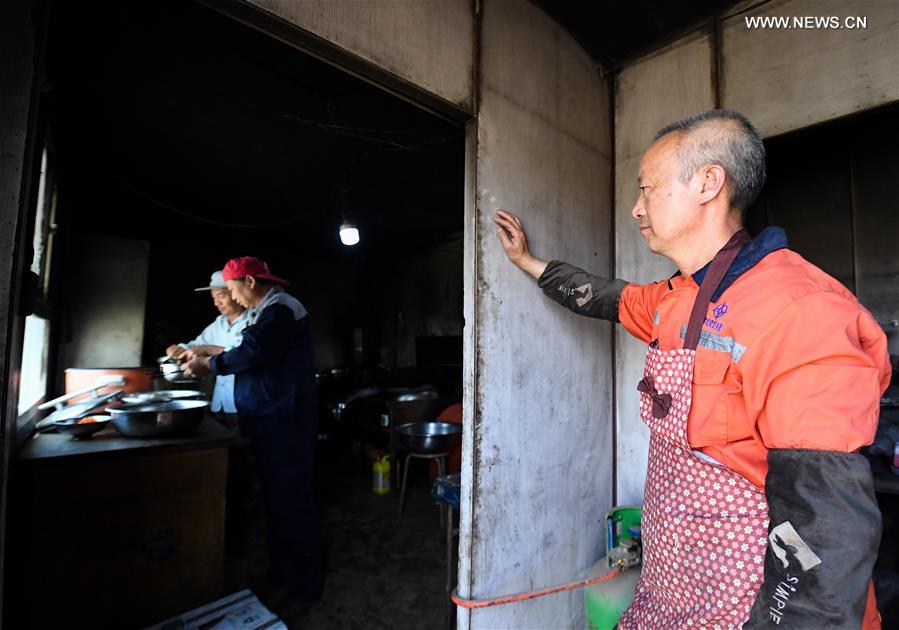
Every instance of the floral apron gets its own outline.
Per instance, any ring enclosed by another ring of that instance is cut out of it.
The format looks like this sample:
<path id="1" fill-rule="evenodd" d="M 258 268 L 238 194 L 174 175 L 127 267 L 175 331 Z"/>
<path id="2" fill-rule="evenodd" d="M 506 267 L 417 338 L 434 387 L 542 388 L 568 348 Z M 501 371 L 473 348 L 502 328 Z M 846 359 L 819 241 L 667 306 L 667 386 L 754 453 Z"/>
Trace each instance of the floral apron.
<path id="1" fill-rule="evenodd" d="M 687 421 L 692 399 L 692 381 L 699 337 L 712 296 L 748 235 L 740 230 L 716 256 L 702 284 L 692 310 L 683 349 L 661 351 L 656 340 L 650 344 L 646 359 L 643 379 L 637 387 L 641 393 L 640 414 L 651 431 L 642 523 L 643 541 L 643 568 L 632 605 L 624 612 L 618 627 L 623 629 L 700 627 L 713 628 L 739 628 L 747 621 L 762 580 L 767 540 L 768 512 L 765 494 L 748 480 L 709 458 L 703 459 L 694 452 L 687 440 Z"/>

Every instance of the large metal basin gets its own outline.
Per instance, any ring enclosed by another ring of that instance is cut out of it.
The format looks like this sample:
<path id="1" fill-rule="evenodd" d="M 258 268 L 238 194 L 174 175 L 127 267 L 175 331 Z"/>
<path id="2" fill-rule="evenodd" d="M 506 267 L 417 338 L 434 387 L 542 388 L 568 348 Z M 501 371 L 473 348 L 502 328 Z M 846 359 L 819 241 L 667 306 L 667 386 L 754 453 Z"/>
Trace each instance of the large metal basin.
<path id="1" fill-rule="evenodd" d="M 205 400 L 180 400 L 146 404 L 134 404 L 108 408 L 114 427 L 125 436 L 136 438 L 151 438 L 183 435 L 192 432 L 202 421 L 209 403 Z"/>
<path id="2" fill-rule="evenodd" d="M 402 445 L 411 452 L 423 455 L 430 455 L 450 452 L 461 444 L 462 430 L 462 424 L 438 421 L 408 423 L 397 426 L 394 430 Z"/>

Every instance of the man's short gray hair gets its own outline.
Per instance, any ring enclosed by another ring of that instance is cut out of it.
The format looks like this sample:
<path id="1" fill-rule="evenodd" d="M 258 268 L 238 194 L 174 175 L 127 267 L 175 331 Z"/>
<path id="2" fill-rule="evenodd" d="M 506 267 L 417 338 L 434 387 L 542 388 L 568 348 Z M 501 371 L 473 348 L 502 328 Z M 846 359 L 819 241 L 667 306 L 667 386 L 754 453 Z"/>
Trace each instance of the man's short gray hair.
<path id="1" fill-rule="evenodd" d="M 724 109 L 715 109 L 695 114 L 667 126 L 656 134 L 655 141 L 671 133 L 679 133 L 683 141 L 678 149 L 680 164 L 679 180 L 685 185 L 701 167 L 715 164 L 722 166 L 730 183 L 730 207 L 743 213 L 756 200 L 766 179 L 765 148 L 758 131 L 746 117 L 739 113 Z"/>

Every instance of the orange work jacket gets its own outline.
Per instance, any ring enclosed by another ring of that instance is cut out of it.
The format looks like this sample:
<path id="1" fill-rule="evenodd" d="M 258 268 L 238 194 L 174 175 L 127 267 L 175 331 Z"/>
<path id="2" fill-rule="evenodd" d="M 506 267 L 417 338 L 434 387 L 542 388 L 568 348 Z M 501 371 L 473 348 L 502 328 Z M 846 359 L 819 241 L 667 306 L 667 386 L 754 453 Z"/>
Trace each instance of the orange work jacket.
<path id="1" fill-rule="evenodd" d="M 796 448 L 853 452 L 874 441 L 879 412 L 879 400 L 888 385 L 891 374 L 885 335 L 871 315 L 843 285 L 792 251 L 783 249 L 772 251 L 736 279 L 709 307 L 697 351 L 693 383 L 693 399 L 688 418 L 687 437 L 692 447 L 732 469 L 763 490 L 767 471 L 767 449 Z M 691 277 L 677 276 L 668 280 L 645 285 L 630 284 L 623 289 L 619 303 L 619 320 L 630 333 L 647 343 L 656 338 L 661 350 L 682 348 L 686 325 L 699 287 Z M 871 588 L 863 628 L 879 628 L 879 618 Z"/>
<path id="2" fill-rule="evenodd" d="M 877 428 L 880 397 L 888 385 L 891 374 L 885 334 L 871 315 L 844 286 L 791 250 L 781 249 L 771 252 L 733 282 L 709 308 L 698 347 L 693 382 L 693 398 L 688 420 L 688 439 L 692 447 L 717 460 L 763 489 L 767 470 L 767 451 L 771 448 L 798 448 L 852 452 L 872 442 Z M 691 277 L 677 276 L 665 281 L 624 287 L 619 303 L 619 319 L 629 332 L 646 343 L 656 338 L 662 351 L 683 347 L 685 328 L 699 287 Z"/>

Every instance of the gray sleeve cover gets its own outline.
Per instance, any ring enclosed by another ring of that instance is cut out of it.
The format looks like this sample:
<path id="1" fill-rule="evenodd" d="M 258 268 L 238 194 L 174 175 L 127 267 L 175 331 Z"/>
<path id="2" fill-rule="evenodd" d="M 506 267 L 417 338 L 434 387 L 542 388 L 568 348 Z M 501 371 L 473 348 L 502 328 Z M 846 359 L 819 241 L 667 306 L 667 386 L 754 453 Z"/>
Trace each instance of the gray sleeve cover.
<path id="1" fill-rule="evenodd" d="M 769 509 L 769 544 L 764 563 L 764 579 L 745 629 L 782 628 L 818 630 L 825 628 L 860 628 L 865 610 L 869 583 L 878 551 L 881 531 L 881 517 L 874 493 L 871 471 L 867 459 L 862 454 L 802 449 L 771 449 L 768 454 L 769 470 L 766 479 L 766 493 Z"/>
<path id="2" fill-rule="evenodd" d="M 592 275 L 577 267 L 560 261 L 551 261 L 538 280 L 538 285 L 543 291 L 545 295 L 577 314 L 618 323 L 618 308 L 621 292 L 628 283 L 622 280 L 614 280 Z"/>

